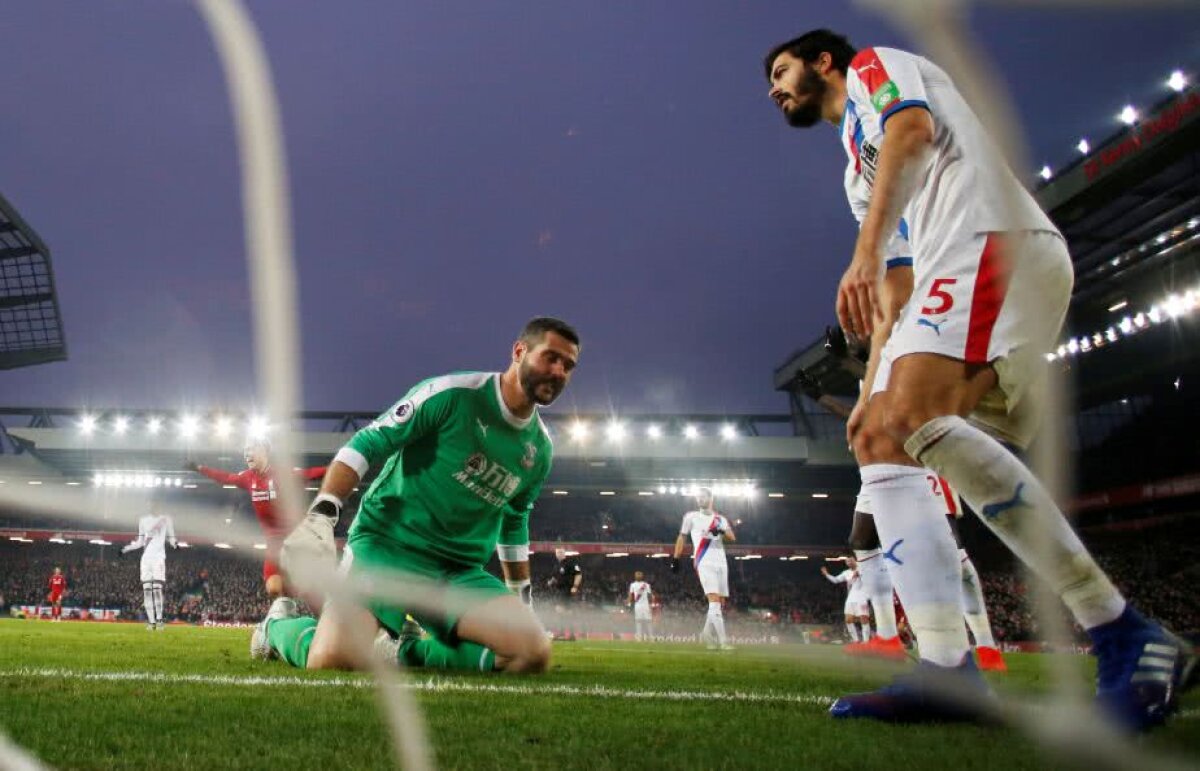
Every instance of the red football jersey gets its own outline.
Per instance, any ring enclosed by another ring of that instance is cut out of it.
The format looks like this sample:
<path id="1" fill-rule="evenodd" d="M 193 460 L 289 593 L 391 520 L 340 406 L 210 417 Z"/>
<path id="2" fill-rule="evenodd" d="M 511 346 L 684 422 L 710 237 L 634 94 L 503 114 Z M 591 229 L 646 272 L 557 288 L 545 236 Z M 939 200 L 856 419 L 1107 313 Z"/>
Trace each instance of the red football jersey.
<path id="1" fill-rule="evenodd" d="M 52 575 L 49 580 L 49 586 L 52 594 L 61 594 L 66 589 L 67 583 L 65 575 Z"/>
<path id="2" fill-rule="evenodd" d="M 290 530 L 286 521 L 278 515 L 274 503 L 277 496 L 274 474 L 272 468 L 263 473 L 247 469 L 238 473 L 227 472 L 204 466 L 197 466 L 198 471 L 218 483 L 236 486 L 249 492 L 255 513 L 264 532 L 269 539 L 281 539 L 287 536 Z M 297 474 L 304 480 L 320 479 L 324 476 L 327 466 L 295 470 Z"/>

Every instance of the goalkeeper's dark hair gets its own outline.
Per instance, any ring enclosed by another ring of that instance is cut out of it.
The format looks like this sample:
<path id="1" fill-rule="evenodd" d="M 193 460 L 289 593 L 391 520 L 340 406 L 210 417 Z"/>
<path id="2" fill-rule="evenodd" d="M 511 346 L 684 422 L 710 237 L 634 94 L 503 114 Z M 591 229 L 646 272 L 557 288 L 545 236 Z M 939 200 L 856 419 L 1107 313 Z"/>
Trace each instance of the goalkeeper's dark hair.
<path id="1" fill-rule="evenodd" d="M 766 78 L 770 81 L 774 62 L 779 55 L 786 52 L 810 64 L 816 61 L 822 53 L 829 53 L 832 59 L 833 67 L 845 75 L 857 51 L 844 36 L 827 29 L 822 28 L 811 31 L 773 47 L 764 58 L 764 70 Z"/>
<path id="2" fill-rule="evenodd" d="M 525 325 L 519 337 L 532 347 L 541 341 L 547 333 L 552 332 L 557 334 L 577 346 L 581 345 L 578 333 L 571 325 L 561 319 L 545 316 L 540 316 L 532 319 Z"/>

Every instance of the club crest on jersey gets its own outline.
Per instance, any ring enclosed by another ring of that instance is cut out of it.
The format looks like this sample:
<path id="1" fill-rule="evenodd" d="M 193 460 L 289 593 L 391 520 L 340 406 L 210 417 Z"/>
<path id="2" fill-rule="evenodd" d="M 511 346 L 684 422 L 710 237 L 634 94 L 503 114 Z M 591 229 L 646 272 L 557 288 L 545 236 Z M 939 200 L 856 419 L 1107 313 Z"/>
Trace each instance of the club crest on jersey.
<path id="1" fill-rule="evenodd" d="M 411 400 L 406 400 L 399 403 L 394 409 L 392 413 L 392 419 L 395 423 L 400 424 L 408 422 L 415 412 L 415 406 Z"/>
<path id="2" fill-rule="evenodd" d="M 520 462 L 525 469 L 532 469 L 536 463 L 537 447 L 532 443 L 527 442 L 524 446 L 524 454 Z"/>

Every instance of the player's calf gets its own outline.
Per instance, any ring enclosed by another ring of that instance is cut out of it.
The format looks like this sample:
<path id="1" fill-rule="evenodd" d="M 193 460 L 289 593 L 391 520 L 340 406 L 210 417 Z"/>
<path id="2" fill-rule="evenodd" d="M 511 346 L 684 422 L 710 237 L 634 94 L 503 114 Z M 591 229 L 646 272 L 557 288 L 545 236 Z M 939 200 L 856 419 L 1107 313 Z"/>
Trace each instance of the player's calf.
<path id="1" fill-rule="evenodd" d="M 495 669 L 511 673 L 541 673 L 549 668 L 552 656 L 551 645 L 541 624 L 526 605 L 513 595 L 496 598 L 466 612 L 459 620 L 456 630 L 460 639 L 476 643 L 495 653 Z"/>

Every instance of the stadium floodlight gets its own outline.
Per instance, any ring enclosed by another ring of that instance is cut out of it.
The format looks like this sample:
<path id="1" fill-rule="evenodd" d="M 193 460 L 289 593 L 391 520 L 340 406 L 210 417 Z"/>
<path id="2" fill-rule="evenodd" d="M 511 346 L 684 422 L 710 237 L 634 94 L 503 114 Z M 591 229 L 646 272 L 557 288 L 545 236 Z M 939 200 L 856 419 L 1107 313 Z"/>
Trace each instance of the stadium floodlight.
<path id="1" fill-rule="evenodd" d="M 1139 112 L 1133 105 L 1125 105 L 1117 117 L 1124 124 L 1131 127 L 1139 118 Z"/>
<path id="2" fill-rule="evenodd" d="M 610 442 L 619 443 L 625 438 L 626 432 L 626 428 L 624 424 L 616 421 L 612 421 L 606 426 L 605 433 L 607 438 Z"/>
<path id="3" fill-rule="evenodd" d="M 232 547 L 229 543 L 218 542 L 213 544 L 214 548 L 221 549 L 231 549 Z"/>
<path id="4" fill-rule="evenodd" d="M 731 424 L 726 424 L 721 427 L 720 432 L 721 437 L 723 440 L 730 441 L 736 439 L 738 435 L 735 426 Z"/>
<path id="5" fill-rule="evenodd" d="M 1081 154 L 1086 155 L 1089 153 L 1090 147 L 1088 140 L 1085 138 L 1081 138 L 1076 146 L 1076 148 Z"/>
<path id="6" fill-rule="evenodd" d="M 651 497 L 656 494 L 652 491 L 638 491 L 638 496 L 645 497 Z"/>
<path id="7" fill-rule="evenodd" d="M 1128 299 L 1122 299 L 1122 300 L 1108 307 L 1108 312 L 1115 312 L 1120 310 L 1128 306 Z"/>
<path id="8" fill-rule="evenodd" d="M 230 518 L 225 518 L 224 520 L 225 524 L 229 525 L 232 523 L 232 519 Z"/>
<path id="9" fill-rule="evenodd" d="M 613 552 L 605 555 L 606 557 L 613 558 L 628 557 L 630 553 L 624 552 Z"/>
<path id="10" fill-rule="evenodd" d="M 182 486 L 182 478 L 177 477 L 172 480 L 172 486 L 178 488 Z"/>
<path id="11" fill-rule="evenodd" d="M 248 420 L 247 431 L 248 438 L 253 439 L 261 439 L 266 437 L 269 432 L 269 425 L 266 419 L 261 416 L 253 416 Z"/>
<path id="12" fill-rule="evenodd" d="M 660 559 L 669 557 L 668 553 L 662 552 L 656 552 L 647 556 L 652 559 Z"/>
<path id="13" fill-rule="evenodd" d="M 683 431 L 684 437 L 689 440 L 694 440 L 700 437 L 700 431 L 694 424 L 687 424 Z"/>
<path id="14" fill-rule="evenodd" d="M 1104 334 L 1105 339 L 1110 343 L 1115 342 L 1119 339 L 1116 328 L 1112 327 L 1109 327 Z"/>
<path id="15" fill-rule="evenodd" d="M 216 419 L 214 426 L 214 433 L 219 438 L 224 438 L 228 437 L 232 430 L 232 421 L 227 417 L 221 416 Z"/>
<path id="16" fill-rule="evenodd" d="M 90 544 L 105 546 L 112 545 L 112 542 L 99 538 L 89 540 Z"/>
<path id="17" fill-rule="evenodd" d="M 589 433 L 589 427 L 587 423 L 578 420 L 571 424 L 569 431 L 572 439 L 576 441 L 584 441 L 587 437 Z"/>
<path id="18" fill-rule="evenodd" d="M 1128 335 L 1132 334 L 1133 330 L 1133 320 L 1128 316 L 1124 316 L 1117 326 L 1121 333 Z"/>
<path id="19" fill-rule="evenodd" d="M 79 425 L 80 432 L 85 436 L 90 436 L 95 430 L 97 422 L 95 416 L 85 414 L 80 418 Z"/>
<path id="20" fill-rule="evenodd" d="M 599 495 L 604 496 L 614 496 L 616 495 L 615 491 L 609 491 L 605 490 L 607 491 L 600 491 Z"/>
<path id="21" fill-rule="evenodd" d="M 830 496 L 826 493 L 812 493 L 811 497 L 815 499 L 826 499 Z"/>
<path id="22" fill-rule="evenodd" d="M 766 496 L 769 498 L 784 498 L 785 494 L 781 492 L 771 492 Z"/>
<path id="23" fill-rule="evenodd" d="M 156 416 L 149 419 L 147 423 L 147 430 L 149 434 L 156 435 L 161 431 L 163 422 L 161 418 Z"/>
<path id="24" fill-rule="evenodd" d="M 558 496 L 566 496 L 570 493 L 566 490 L 553 490 L 551 494 Z"/>
<path id="25" fill-rule="evenodd" d="M 68 486 L 79 486 L 81 483 L 77 480 L 71 480 L 64 483 Z"/>
<path id="26" fill-rule="evenodd" d="M 27 484 L 33 486 L 39 486 L 43 484 L 44 483 L 40 480 L 29 480 L 28 479 Z"/>
<path id="27" fill-rule="evenodd" d="M 667 487 L 664 485 L 659 485 L 656 491 L 660 494 L 666 494 L 667 492 Z"/>
<path id="28" fill-rule="evenodd" d="M 1043 165 L 1039 172 L 1039 176 L 1044 180 L 1050 180 L 1053 174 L 1051 167 L 1048 165 Z"/>
<path id="29" fill-rule="evenodd" d="M 757 497 L 758 491 L 753 484 L 746 484 L 743 488 L 742 494 L 745 499 L 751 500 Z"/>
<path id="30" fill-rule="evenodd" d="M 675 485 L 671 485 L 668 489 L 669 494 L 674 495 L 678 493 L 679 492 L 679 488 Z"/>
<path id="31" fill-rule="evenodd" d="M 179 430 L 182 437 L 186 439 L 193 438 L 199 429 L 199 421 L 195 416 L 185 415 L 180 419 L 179 426 Z"/>
<path id="32" fill-rule="evenodd" d="M 253 543 L 253 549 L 258 550 L 266 550 L 268 546 L 264 543 Z"/>
<path id="33" fill-rule="evenodd" d="M 646 429 L 646 434 L 649 439 L 654 440 L 659 440 L 662 436 L 662 430 L 660 426 L 656 424 L 650 424 Z"/>
<path id="34" fill-rule="evenodd" d="M 1175 70 L 1170 75 L 1165 84 L 1175 92 L 1182 92 L 1187 86 L 1188 80 L 1185 74 L 1179 70 Z"/>
<path id="35" fill-rule="evenodd" d="M 182 541 L 178 541 L 177 544 L 178 548 L 190 548 L 190 544 L 188 542 Z"/>
<path id="36" fill-rule="evenodd" d="M 123 435 L 128 431 L 129 425 L 129 421 L 127 417 L 123 416 L 117 416 L 113 422 L 113 432 L 118 435 Z"/>
<path id="37" fill-rule="evenodd" d="M 1149 321 L 1155 324 L 1161 323 L 1165 320 L 1160 307 L 1156 305 L 1150 309 L 1150 311 L 1146 314 Z"/>

